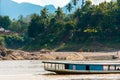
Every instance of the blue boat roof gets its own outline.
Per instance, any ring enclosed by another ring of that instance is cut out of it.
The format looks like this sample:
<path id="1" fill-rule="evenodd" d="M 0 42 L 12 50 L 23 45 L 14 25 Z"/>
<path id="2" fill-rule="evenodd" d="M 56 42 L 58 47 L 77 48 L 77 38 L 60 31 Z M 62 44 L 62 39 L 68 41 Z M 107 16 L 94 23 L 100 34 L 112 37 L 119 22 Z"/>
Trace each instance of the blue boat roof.
<path id="1" fill-rule="evenodd" d="M 120 65 L 120 60 L 116 60 L 118 61 L 114 60 L 116 61 L 112 60 L 111 61 L 109 60 L 110 61 L 106 60 L 101 60 L 99 61 L 43 61 L 43 63 L 57 64 L 76 64 L 89 65 Z"/>

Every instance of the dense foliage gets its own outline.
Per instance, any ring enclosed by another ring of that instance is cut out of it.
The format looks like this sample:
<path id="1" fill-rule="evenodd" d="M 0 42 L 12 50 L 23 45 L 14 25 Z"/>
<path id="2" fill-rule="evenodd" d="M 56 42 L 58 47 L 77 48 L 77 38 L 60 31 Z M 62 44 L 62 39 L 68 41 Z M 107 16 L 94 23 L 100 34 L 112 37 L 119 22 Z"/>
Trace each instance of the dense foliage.
<path id="1" fill-rule="evenodd" d="M 120 0 L 118 0 L 115 2 L 105 2 L 101 3 L 98 5 L 92 5 L 91 1 L 87 0 L 82 6 L 83 7 L 75 8 L 77 9 L 73 12 L 70 11 L 72 11 L 72 7 L 76 6 L 78 0 L 73 0 L 73 4 L 71 4 L 69 3 L 66 7 L 67 11 L 68 9 L 69 14 L 64 14 L 61 8 L 59 6 L 58 8 L 55 12 L 54 14 L 49 14 L 47 9 L 45 8 L 39 12 L 41 13 L 39 14 L 35 14 L 31 15 L 31 21 L 25 20 L 21 17 L 18 21 L 13 21 L 12 20 L 11 25 L 9 19 L 7 19 L 10 26 L 8 28 L 8 24 L 7 23 L 5 27 L 13 31 L 22 31 L 23 34 L 24 32 L 24 37 L 27 37 L 27 39 L 25 38 L 27 43 L 26 47 L 30 49 L 51 48 L 60 46 L 61 48 L 61 44 L 63 47 L 65 44 L 70 46 L 70 44 L 73 45 L 82 45 L 78 47 L 80 48 L 78 49 L 83 48 L 82 46 L 87 44 L 95 42 L 104 44 L 105 43 L 111 44 L 111 43 L 115 44 L 115 43 L 119 45 L 120 41 Z M 2 37 L 0 40 L 3 40 Z M 25 33 L 27 32 L 28 34 Z M 1 20 L 1 16 L 0 18 Z"/>
<path id="2" fill-rule="evenodd" d="M 12 35 L 5 35 L 4 37 L 6 42 L 6 46 L 13 48 L 15 48 L 15 49 L 22 46 L 24 42 L 24 38 L 19 36 L 18 34 L 14 34 Z"/>

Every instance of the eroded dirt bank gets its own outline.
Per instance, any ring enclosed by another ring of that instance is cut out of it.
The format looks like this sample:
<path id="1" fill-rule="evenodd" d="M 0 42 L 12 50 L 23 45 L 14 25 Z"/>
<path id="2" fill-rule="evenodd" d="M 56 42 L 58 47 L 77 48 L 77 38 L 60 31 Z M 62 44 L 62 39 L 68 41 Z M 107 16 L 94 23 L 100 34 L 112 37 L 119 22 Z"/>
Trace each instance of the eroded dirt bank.
<path id="1" fill-rule="evenodd" d="M 20 50 L 4 50 L 0 52 L 0 60 L 110 60 L 115 59 L 113 60 L 117 59 L 120 59 L 120 53 L 118 52 L 56 52 L 44 51 L 28 52 Z"/>

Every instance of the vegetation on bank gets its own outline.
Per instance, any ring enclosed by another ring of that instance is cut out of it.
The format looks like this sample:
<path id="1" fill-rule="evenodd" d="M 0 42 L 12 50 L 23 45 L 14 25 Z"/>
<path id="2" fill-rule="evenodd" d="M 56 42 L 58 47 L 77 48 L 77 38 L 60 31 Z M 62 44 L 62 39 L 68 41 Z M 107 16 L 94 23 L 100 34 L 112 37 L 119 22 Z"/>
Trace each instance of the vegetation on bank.
<path id="1" fill-rule="evenodd" d="M 92 51 L 111 50 L 116 50 L 120 48 L 120 0 L 118 0 L 114 2 L 105 2 L 101 3 L 98 5 L 92 5 L 92 3 L 88 0 L 81 6 L 83 7 L 78 8 L 73 12 L 71 12 L 72 8 L 72 6 L 77 6 L 74 4 L 78 4 L 76 0 L 72 0 L 76 2 L 76 3 L 67 5 L 66 8 L 68 10 L 69 14 L 65 14 L 60 7 L 52 14 L 48 13 L 48 11 L 45 7 L 44 9 L 40 11 L 40 14 L 33 14 L 30 16 L 25 18 L 21 15 L 18 20 L 10 20 L 8 16 L 0 16 L 0 26 L 1 26 L 6 29 L 10 30 L 15 33 L 13 33 L 9 35 L 3 34 L 0 37 L 0 44 L 6 46 L 10 48 L 21 48 L 27 50 L 39 50 L 43 48 L 45 48 L 57 51 L 65 50 L 70 51 L 76 51 L 83 50 L 87 51 L 92 50 Z"/>

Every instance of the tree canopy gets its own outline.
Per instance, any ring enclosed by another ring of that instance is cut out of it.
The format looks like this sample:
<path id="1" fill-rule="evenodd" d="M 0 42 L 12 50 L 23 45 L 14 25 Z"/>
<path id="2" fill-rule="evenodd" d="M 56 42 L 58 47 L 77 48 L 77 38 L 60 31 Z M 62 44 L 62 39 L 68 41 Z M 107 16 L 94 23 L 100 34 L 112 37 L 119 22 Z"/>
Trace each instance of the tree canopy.
<path id="1" fill-rule="evenodd" d="M 28 37 L 26 38 L 29 38 L 27 43 L 32 45 L 37 45 L 37 48 L 42 48 L 47 47 L 51 48 L 53 46 L 57 46 L 63 44 L 79 44 L 97 42 L 101 43 L 101 42 L 120 43 L 120 0 L 108 2 L 103 2 L 98 5 L 93 5 L 91 1 L 89 0 L 86 1 L 82 0 L 85 3 L 81 6 L 83 7 L 76 8 L 74 12 L 71 12 L 73 6 L 74 8 L 79 0 L 73 0 L 73 4 L 69 3 L 66 7 L 66 9 L 70 12 L 69 14 L 65 14 L 62 10 L 62 8 L 58 7 L 56 11 L 52 14 L 48 13 L 48 9 L 47 8 L 43 8 L 40 12 L 40 14 L 34 14 L 30 16 L 30 21 L 26 22 L 25 20 L 24 22 L 23 16 L 19 17 L 19 20 L 15 20 L 11 21 L 8 16 L 2 17 L 4 16 L 0 16 L 0 26 L 2 26 L 7 29 L 9 29 L 13 31 L 18 31 L 23 30 L 23 33 L 28 33 L 23 35 Z M 1 40 L 3 40 L 2 37 Z"/>

